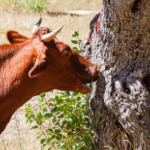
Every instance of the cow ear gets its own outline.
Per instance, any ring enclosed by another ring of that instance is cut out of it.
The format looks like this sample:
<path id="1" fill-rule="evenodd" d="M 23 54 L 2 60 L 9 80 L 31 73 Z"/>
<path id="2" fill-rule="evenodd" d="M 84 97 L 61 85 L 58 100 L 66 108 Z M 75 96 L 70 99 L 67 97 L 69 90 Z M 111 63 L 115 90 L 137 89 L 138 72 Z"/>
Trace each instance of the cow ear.
<path id="1" fill-rule="evenodd" d="M 34 65 L 29 72 L 29 77 L 37 77 L 37 76 L 46 66 L 46 54 L 47 48 L 44 44 L 39 37 L 35 39 L 35 40 L 32 44 L 37 52 L 38 56 L 37 57 Z"/>
<path id="2" fill-rule="evenodd" d="M 6 33 L 6 37 L 10 43 L 15 44 L 22 43 L 28 40 L 28 38 L 22 35 L 17 32 L 12 30 L 8 30 Z"/>

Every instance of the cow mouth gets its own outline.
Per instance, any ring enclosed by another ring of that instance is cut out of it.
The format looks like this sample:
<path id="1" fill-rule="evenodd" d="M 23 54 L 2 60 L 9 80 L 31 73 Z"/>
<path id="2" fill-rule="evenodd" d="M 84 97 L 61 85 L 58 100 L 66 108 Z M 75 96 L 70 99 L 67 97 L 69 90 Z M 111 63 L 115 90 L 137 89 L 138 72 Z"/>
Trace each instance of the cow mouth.
<path id="1" fill-rule="evenodd" d="M 90 93 L 92 89 L 88 86 L 88 82 L 89 83 L 96 81 L 98 79 L 89 78 L 87 79 L 81 79 L 82 85 L 82 89 L 81 87 L 79 92 L 83 94 L 85 94 Z"/>
<path id="2" fill-rule="evenodd" d="M 86 84 L 83 84 L 82 89 L 81 87 L 79 92 L 83 94 L 87 94 L 87 93 L 91 92 L 91 88 Z"/>
<path id="3" fill-rule="evenodd" d="M 99 78 L 98 74 L 97 76 L 91 77 L 80 79 L 83 84 L 91 83 L 97 81 Z"/>

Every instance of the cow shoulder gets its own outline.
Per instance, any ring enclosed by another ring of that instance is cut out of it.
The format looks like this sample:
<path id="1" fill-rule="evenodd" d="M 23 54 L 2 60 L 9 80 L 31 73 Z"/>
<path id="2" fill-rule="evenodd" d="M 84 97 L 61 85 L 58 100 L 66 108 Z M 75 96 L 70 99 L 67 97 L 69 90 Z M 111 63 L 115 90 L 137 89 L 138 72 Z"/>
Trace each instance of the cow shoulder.
<path id="1" fill-rule="evenodd" d="M 8 30 L 6 33 L 6 37 L 10 43 L 14 44 L 21 43 L 25 42 L 28 38 L 27 37 L 22 35 L 17 32 L 12 30 Z"/>

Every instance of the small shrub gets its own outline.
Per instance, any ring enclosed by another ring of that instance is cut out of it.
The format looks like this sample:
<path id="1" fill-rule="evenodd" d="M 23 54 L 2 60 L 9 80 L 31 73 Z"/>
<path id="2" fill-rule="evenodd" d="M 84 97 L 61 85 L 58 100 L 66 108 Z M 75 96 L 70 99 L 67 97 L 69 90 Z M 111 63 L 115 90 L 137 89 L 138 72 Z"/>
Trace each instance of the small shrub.
<path id="1" fill-rule="evenodd" d="M 73 48 L 76 52 L 81 53 L 81 51 L 77 48 L 82 41 L 83 40 L 79 39 L 79 34 L 76 30 L 72 36 L 74 38 L 76 38 L 76 40 L 71 40 L 72 43 L 78 46 L 73 47 Z"/>
<path id="2" fill-rule="evenodd" d="M 93 126 L 89 122 L 87 111 L 87 101 L 89 94 L 85 95 L 83 95 L 80 93 L 62 92 L 58 92 L 55 97 L 56 98 L 51 98 L 47 100 L 46 101 L 45 94 L 46 93 L 41 93 L 39 103 L 40 111 L 37 112 L 33 109 L 32 109 L 30 104 L 27 105 L 25 110 L 26 112 L 25 117 L 26 115 L 27 121 L 28 122 L 34 122 L 37 124 L 31 128 L 34 129 L 40 128 L 39 129 L 43 132 L 37 136 L 37 139 L 40 139 L 41 147 L 42 148 L 43 148 L 47 145 L 49 149 L 56 148 L 59 150 L 63 149 L 68 150 L 72 149 L 73 150 L 85 150 L 96 147 L 96 144 L 93 143 Z"/>

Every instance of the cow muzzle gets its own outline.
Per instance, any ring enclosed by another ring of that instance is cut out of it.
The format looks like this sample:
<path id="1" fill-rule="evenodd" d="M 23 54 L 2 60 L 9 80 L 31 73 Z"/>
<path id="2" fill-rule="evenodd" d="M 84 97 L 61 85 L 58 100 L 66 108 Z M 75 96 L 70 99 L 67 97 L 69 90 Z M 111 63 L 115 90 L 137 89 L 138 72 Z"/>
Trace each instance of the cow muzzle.
<path id="1" fill-rule="evenodd" d="M 100 74 L 100 70 L 98 66 L 94 65 L 91 66 L 85 69 L 87 75 L 86 78 L 83 78 L 81 79 L 84 84 L 86 83 L 90 83 L 95 81 L 99 79 Z"/>
<path id="2" fill-rule="evenodd" d="M 86 84 L 86 83 L 90 83 L 95 81 L 99 79 L 100 75 L 100 70 L 98 66 L 94 65 L 92 66 L 91 66 L 85 70 L 88 72 L 88 79 L 86 79 L 82 80 L 83 85 L 81 89 L 80 88 L 80 92 L 83 94 L 86 94 L 90 92 L 91 90 L 91 88 L 87 85 Z"/>
<path id="3" fill-rule="evenodd" d="M 89 72 L 91 77 L 94 81 L 98 79 L 99 79 L 100 74 L 100 70 L 98 66 L 94 65 L 95 66 L 90 66 L 89 68 Z"/>

